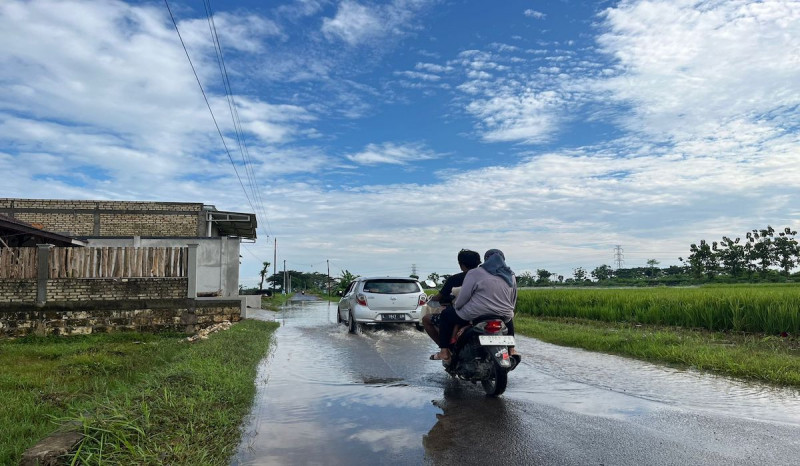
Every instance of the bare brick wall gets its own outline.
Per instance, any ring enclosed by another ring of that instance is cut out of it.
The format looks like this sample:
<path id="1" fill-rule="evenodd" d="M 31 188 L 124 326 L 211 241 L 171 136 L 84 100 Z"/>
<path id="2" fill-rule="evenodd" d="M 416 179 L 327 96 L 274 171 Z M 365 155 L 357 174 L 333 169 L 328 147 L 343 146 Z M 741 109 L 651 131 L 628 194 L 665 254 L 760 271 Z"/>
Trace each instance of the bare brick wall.
<path id="1" fill-rule="evenodd" d="M 37 296 L 37 279 L 2 279 L 0 282 L 0 305 L 3 303 L 35 303 Z"/>
<path id="2" fill-rule="evenodd" d="M 42 224 L 45 230 L 79 236 L 198 236 L 201 220 L 202 203 L 143 202 L 137 201 L 115 201 L 20 199 L 0 198 L 0 212 L 25 222 Z"/>
<path id="3" fill-rule="evenodd" d="M 151 278 L 81 279 L 47 279 L 47 301 L 59 303 L 94 301 L 138 300 L 167 299 L 186 298 L 188 289 L 188 278 Z M 37 279 L 2 279 L 0 283 L 0 310 L 3 303 L 22 304 L 35 304 L 37 297 Z"/>
<path id="4" fill-rule="evenodd" d="M 18 220 L 30 223 L 38 223 L 43 225 L 45 230 L 54 232 L 65 233 L 76 236 L 83 235 L 91 235 L 94 230 L 94 215 L 82 213 L 59 213 L 37 212 L 18 212 L 13 215 Z"/>
<path id="5" fill-rule="evenodd" d="M 187 294 L 188 280 L 184 278 L 120 278 L 118 279 L 51 279 L 47 281 L 47 301 L 60 302 L 95 300 L 107 301 L 124 300 L 167 299 L 185 298 Z"/>
<path id="6" fill-rule="evenodd" d="M 50 305 L 40 308 L 30 306 L 13 309 L 4 309 L 0 306 L 0 337 L 19 337 L 31 334 L 44 335 L 76 335 L 117 331 L 163 331 L 167 330 L 191 333 L 219 322 L 228 321 L 235 322 L 241 320 L 240 301 L 197 301 L 189 299 L 159 300 L 148 302 L 137 300 L 92 303 L 92 308 L 72 308 L 59 305 Z"/>

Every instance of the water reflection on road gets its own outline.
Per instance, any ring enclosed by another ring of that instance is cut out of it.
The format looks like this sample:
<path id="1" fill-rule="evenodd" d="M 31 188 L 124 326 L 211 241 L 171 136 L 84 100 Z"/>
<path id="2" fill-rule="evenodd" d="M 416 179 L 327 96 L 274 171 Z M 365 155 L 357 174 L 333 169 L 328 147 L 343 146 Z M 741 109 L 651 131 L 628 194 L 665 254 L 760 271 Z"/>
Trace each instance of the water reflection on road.
<path id="1" fill-rule="evenodd" d="M 336 304 L 306 301 L 292 304 L 276 314 L 264 310 L 250 314 L 254 319 L 274 316 L 281 324 L 271 353 L 260 366 L 257 399 L 233 464 L 581 464 L 593 463 L 620 464 L 662 463 L 751 464 L 793 464 L 800 447 L 800 403 L 797 392 L 763 387 L 687 371 L 681 371 L 617 357 L 555 346 L 519 337 L 520 351 L 527 356 L 522 366 L 511 374 L 507 393 L 499 399 L 486 399 L 479 387 L 449 379 L 438 363 L 426 360 L 436 346 L 412 327 L 400 326 L 369 330 L 360 335 L 349 335 L 344 326 L 336 325 Z"/>

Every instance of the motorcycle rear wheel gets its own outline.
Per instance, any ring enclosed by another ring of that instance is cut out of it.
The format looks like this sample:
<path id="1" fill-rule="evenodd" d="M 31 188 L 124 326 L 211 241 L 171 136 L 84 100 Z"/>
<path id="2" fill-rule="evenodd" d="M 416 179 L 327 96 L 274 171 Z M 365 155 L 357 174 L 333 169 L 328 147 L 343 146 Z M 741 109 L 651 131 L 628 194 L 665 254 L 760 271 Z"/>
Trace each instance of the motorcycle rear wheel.
<path id="1" fill-rule="evenodd" d="M 508 376 L 507 371 L 499 366 L 497 362 L 493 361 L 490 375 L 488 379 L 481 380 L 482 386 L 487 396 L 496 397 L 504 393 L 507 386 Z"/>

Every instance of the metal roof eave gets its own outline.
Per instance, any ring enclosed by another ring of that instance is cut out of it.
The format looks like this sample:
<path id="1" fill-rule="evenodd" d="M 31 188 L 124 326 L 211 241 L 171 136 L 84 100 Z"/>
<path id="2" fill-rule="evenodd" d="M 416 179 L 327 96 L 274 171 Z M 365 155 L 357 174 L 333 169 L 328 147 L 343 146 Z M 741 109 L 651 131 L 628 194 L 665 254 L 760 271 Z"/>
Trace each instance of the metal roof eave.
<path id="1" fill-rule="evenodd" d="M 84 247 L 89 243 L 68 236 L 62 235 L 44 230 L 31 226 L 12 218 L 4 216 L 0 216 L 0 228 L 17 232 L 16 234 L 25 234 L 37 237 L 58 243 L 58 245 Z"/>
<path id="2" fill-rule="evenodd" d="M 216 225 L 220 235 L 229 236 L 235 236 L 250 239 L 256 239 L 257 235 L 257 220 L 255 214 L 234 212 L 218 211 L 207 211 L 206 214 L 207 221 L 214 223 Z"/>

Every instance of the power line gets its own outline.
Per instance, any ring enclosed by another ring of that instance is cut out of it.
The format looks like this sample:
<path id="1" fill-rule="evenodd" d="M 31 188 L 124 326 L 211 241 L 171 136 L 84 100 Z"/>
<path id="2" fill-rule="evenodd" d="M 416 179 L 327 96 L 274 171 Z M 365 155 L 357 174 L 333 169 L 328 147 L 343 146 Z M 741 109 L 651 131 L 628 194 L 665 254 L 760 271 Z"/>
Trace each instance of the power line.
<path id="1" fill-rule="evenodd" d="M 254 212 L 256 211 L 244 185 L 226 143 L 213 112 L 208 99 L 195 68 L 188 53 L 187 49 L 181 35 L 176 21 L 167 0 L 164 0 L 171 19 L 175 28 L 180 41 L 188 60 L 202 94 L 210 113 L 215 126 L 221 139 L 226 152 L 245 195 L 249 205 L 250 205 Z"/>
<path id="2" fill-rule="evenodd" d="M 271 229 L 258 182 L 253 167 L 253 162 L 248 150 L 238 111 L 229 77 L 225 63 L 221 45 L 217 31 L 210 0 L 204 0 L 204 5 L 206 12 L 210 32 L 216 55 L 218 65 L 221 75 L 226 95 L 226 98 L 231 115 L 237 142 L 240 151 L 253 198 L 257 206 L 260 210 L 259 214 L 263 216 L 267 227 L 268 236 L 272 235 Z"/>

